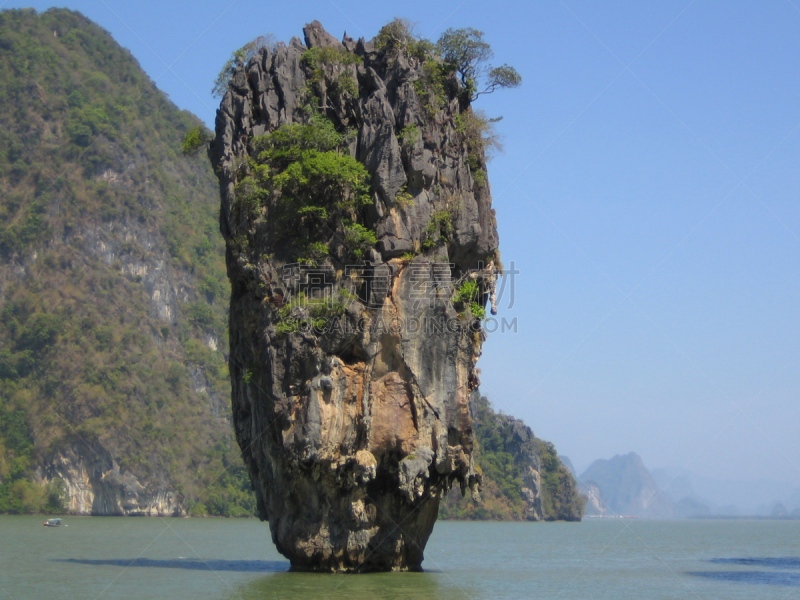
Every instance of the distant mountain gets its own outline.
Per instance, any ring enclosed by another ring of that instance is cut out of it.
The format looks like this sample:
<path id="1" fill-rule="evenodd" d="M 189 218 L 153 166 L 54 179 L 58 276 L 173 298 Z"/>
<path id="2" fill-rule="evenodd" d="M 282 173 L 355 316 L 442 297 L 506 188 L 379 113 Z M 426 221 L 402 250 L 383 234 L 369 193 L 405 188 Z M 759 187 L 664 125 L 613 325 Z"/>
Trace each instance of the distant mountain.
<path id="1" fill-rule="evenodd" d="M 618 455 L 609 460 L 596 460 L 579 478 L 583 493 L 587 495 L 589 500 L 586 514 L 592 514 L 588 509 L 590 505 L 597 513 L 605 515 L 628 515 L 646 518 L 671 518 L 675 516 L 675 508 L 668 498 L 662 494 L 657 484 L 636 453 L 631 453 L 624 455 Z"/>
<path id="2" fill-rule="evenodd" d="M 667 500 L 673 504 L 674 517 L 693 517 L 708 516 L 713 513 L 713 504 L 696 494 L 692 485 L 691 480 L 684 470 L 679 471 L 675 474 L 671 474 L 665 469 L 653 469 L 651 474 Z"/>
<path id="3" fill-rule="evenodd" d="M 673 503 L 673 512 L 675 517 L 680 517 L 684 518 L 691 517 L 702 517 L 711 515 L 712 511 L 709 505 L 691 497 L 685 497 L 680 500 Z"/>
<path id="4" fill-rule="evenodd" d="M 787 498 L 784 503 L 790 511 L 800 510 L 800 489 L 795 489 Z"/>
<path id="5" fill-rule="evenodd" d="M 690 478 L 686 472 L 679 470 L 669 470 L 661 468 L 656 468 L 651 471 L 651 475 L 659 487 L 667 498 L 674 502 L 687 497 L 700 500 L 695 491 Z"/>
<path id="6" fill-rule="evenodd" d="M 770 516 L 774 518 L 785 518 L 789 516 L 789 512 L 786 508 L 782 503 L 778 503 L 770 510 Z"/>
<path id="7" fill-rule="evenodd" d="M 687 497 L 708 506 L 714 515 L 749 515 L 770 516 L 773 507 L 780 502 L 791 512 L 794 508 L 800 508 L 800 490 L 796 490 L 796 483 L 757 479 L 747 480 L 743 479 L 735 480 L 705 476 L 679 467 L 664 467 L 652 469 L 652 475 L 667 497 L 674 502 Z"/>

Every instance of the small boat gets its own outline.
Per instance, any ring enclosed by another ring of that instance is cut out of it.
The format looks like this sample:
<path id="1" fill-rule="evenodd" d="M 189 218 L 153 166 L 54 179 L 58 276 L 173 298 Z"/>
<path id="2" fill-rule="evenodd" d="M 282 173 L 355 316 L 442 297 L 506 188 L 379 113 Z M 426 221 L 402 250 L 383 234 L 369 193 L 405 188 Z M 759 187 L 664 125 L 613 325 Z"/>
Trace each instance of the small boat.
<path id="1" fill-rule="evenodd" d="M 48 519 L 43 522 L 42 525 L 46 527 L 60 527 L 62 523 L 62 519 L 58 518 L 51 518 L 53 519 Z"/>

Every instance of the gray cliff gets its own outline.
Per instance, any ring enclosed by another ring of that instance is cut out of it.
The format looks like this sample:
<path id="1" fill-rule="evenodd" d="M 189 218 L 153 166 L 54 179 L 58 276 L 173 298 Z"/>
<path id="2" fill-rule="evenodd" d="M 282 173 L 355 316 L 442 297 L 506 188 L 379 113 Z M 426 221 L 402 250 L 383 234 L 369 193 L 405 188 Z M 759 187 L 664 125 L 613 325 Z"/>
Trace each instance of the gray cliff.
<path id="1" fill-rule="evenodd" d="M 43 466 L 38 469 L 38 479 L 47 482 L 57 479 L 63 482 L 68 514 L 114 516 L 186 516 L 181 496 L 166 476 L 152 477 L 142 482 L 132 471 L 122 468 L 107 449 L 98 441 L 90 445 L 82 441 L 78 441 L 48 457 Z"/>
<path id="2" fill-rule="evenodd" d="M 221 230 L 227 242 L 227 264 L 231 286 L 230 329 L 233 420 L 237 437 L 257 495 L 260 518 L 269 520 L 273 541 L 295 568 L 331 571 L 418 570 L 443 492 L 454 485 L 477 488 L 469 399 L 478 382 L 475 366 L 484 336 L 479 313 L 492 295 L 497 274 L 497 230 L 485 173 L 484 150 L 471 148 L 456 124 L 472 111 L 453 73 L 442 75 L 429 90 L 431 57 L 416 58 L 405 45 L 334 39 L 316 22 L 304 27 L 305 40 L 262 50 L 235 71 L 217 114 L 216 138 L 208 151 L 221 185 Z M 315 215 L 285 219 L 287 197 L 268 187 L 254 206 L 242 185 L 258 166 L 263 136 L 292 124 L 307 125 L 321 113 L 348 139 L 342 153 L 356 159 L 369 173 L 369 202 L 347 207 L 314 207 Z M 472 304 L 452 300 L 463 281 L 473 282 L 477 292 Z M 373 242 L 353 250 L 353 231 L 374 233 Z M 298 261 L 308 247 L 327 250 L 321 254 Z"/>

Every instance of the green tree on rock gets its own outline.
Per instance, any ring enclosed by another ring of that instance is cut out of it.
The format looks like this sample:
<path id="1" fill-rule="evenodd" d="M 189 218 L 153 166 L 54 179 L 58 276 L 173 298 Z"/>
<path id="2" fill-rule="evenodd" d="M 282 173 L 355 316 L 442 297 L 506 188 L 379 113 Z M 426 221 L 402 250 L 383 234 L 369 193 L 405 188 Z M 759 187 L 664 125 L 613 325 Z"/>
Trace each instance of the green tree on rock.
<path id="1" fill-rule="evenodd" d="M 485 64 L 495 56 L 490 46 L 483 38 L 484 32 L 471 28 L 454 29 L 450 28 L 443 33 L 436 44 L 437 49 L 445 62 L 453 65 L 471 102 L 480 95 L 490 93 L 499 88 L 508 88 L 519 87 L 522 79 L 517 70 L 507 64 L 495 68 Z"/>

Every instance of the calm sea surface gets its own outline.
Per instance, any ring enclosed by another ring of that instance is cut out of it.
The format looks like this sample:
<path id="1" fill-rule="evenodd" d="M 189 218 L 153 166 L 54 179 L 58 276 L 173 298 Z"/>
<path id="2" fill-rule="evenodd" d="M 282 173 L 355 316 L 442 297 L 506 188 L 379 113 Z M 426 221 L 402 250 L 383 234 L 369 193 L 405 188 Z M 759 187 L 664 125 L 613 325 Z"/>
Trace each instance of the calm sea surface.
<path id="1" fill-rule="evenodd" d="M 40 517 L 0 517 L 0 597 L 23 600 L 78 599 L 296 599 L 520 599 L 537 598 L 640 600 L 645 599 L 800 599 L 800 521 L 613 521 L 591 520 L 581 523 L 482 523 L 438 522 L 428 544 L 423 573 L 327 575 L 288 572 L 288 565 L 271 544 L 267 525 L 254 520 L 66 517 L 61 528 L 42 528 Z"/>

